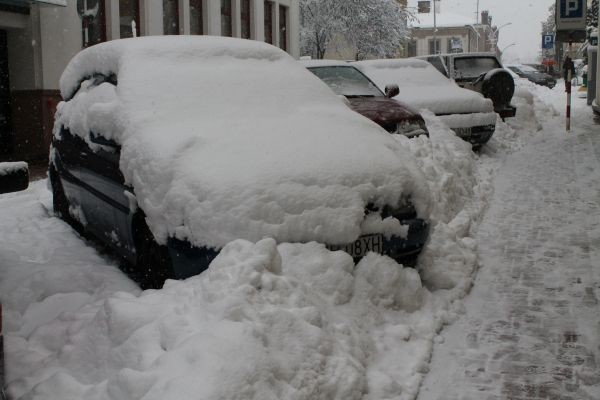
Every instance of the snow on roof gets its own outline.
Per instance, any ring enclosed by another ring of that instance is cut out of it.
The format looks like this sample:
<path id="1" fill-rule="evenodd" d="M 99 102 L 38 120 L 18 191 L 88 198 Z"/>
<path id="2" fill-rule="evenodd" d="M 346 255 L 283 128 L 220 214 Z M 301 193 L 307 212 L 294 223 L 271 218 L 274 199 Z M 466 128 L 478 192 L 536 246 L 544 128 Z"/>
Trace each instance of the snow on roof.
<path id="1" fill-rule="evenodd" d="M 120 168 L 128 184 L 133 186 L 139 204 L 146 214 L 149 227 L 162 244 L 170 237 L 189 240 L 193 244 L 218 248 L 237 238 L 255 241 L 271 236 L 280 242 L 302 242 L 315 241 L 338 244 L 351 242 L 360 234 L 366 203 L 396 205 L 402 195 L 411 194 L 421 216 L 428 210 L 428 192 L 413 158 L 398 142 L 374 123 L 349 109 L 328 87 L 299 63 L 280 49 L 261 42 L 228 38 L 199 36 L 190 37 L 165 36 L 117 40 L 94 46 L 81 52 L 71 61 L 61 79 L 61 92 L 67 97 L 77 88 L 82 78 L 96 73 L 117 74 L 118 86 L 85 81 L 73 99 L 59 105 L 54 132 L 59 137 L 61 124 L 90 143 L 90 131 L 121 143 Z"/>
<path id="2" fill-rule="evenodd" d="M 460 15 L 449 13 L 438 13 L 436 16 L 436 25 L 438 28 L 449 27 L 461 27 L 475 24 L 473 19 Z M 434 28 L 434 14 L 432 13 L 425 14 L 424 12 L 416 15 L 417 19 L 413 21 L 409 22 L 409 26 L 415 28 Z"/>
<path id="3" fill-rule="evenodd" d="M 495 123 L 495 118 L 492 102 L 476 92 L 461 88 L 453 81 L 447 78 L 428 62 L 418 59 L 405 59 L 370 60 L 351 63 L 374 81 L 379 88 L 383 88 L 389 84 L 398 84 L 400 88 L 400 94 L 394 98 L 418 109 L 428 109 L 436 114 L 469 113 L 490 113 L 489 118 L 491 124 Z"/>
<path id="4" fill-rule="evenodd" d="M 347 61 L 339 60 L 300 60 L 301 64 L 303 65 L 307 68 L 315 67 L 338 66 L 349 66 L 349 63 Z"/>

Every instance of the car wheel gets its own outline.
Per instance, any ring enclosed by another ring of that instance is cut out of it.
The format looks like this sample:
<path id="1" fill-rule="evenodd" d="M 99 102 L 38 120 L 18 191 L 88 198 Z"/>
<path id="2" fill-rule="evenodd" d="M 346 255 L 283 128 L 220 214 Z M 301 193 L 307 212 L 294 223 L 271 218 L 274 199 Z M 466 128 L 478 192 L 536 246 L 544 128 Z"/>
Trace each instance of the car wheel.
<path id="1" fill-rule="evenodd" d="M 485 76 L 482 83 L 481 92 L 486 98 L 489 98 L 493 101 L 495 109 L 504 106 L 509 105 L 515 90 L 515 85 L 512 76 L 506 71 L 502 69 L 495 69 L 488 72 Z"/>
<path id="2" fill-rule="evenodd" d="M 52 191 L 53 199 L 53 209 L 54 213 L 66 222 L 79 233 L 82 234 L 84 229 L 82 224 L 72 217 L 69 211 L 69 207 L 70 207 L 68 199 L 65 194 L 64 189 L 57 170 L 54 166 L 50 166 L 48 174 Z"/>
<path id="3" fill-rule="evenodd" d="M 174 274 L 170 255 L 167 247 L 157 243 L 152 233 L 145 222 L 139 222 L 136 231 L 136 248 L 137 256 L 136 269 L 140 276 L 140 284 L 143 289 L 161 289 L 166 279 L 174 279 Z"/>

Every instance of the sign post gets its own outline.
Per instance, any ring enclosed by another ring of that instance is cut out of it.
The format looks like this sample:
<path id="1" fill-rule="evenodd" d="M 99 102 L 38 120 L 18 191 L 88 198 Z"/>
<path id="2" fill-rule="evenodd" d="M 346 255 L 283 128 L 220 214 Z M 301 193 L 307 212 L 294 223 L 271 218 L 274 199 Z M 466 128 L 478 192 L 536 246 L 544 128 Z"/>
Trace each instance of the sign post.
<path id="1" fill-rule="evenodd" d="M 586 24 L 587 4 L 587 0 L 556 0 L 556 41 L 569 43 L 568 57 L 565 62 L 565 66 L 567 70 L 565 86 L 566 86 L 567 98 L 566 121 L 566 129 L 568 133 L 571 128 L 571 90 L 572 70 L 571 66 L 572 46 L 572 42 L 584 42 L 586 39 Z"/>

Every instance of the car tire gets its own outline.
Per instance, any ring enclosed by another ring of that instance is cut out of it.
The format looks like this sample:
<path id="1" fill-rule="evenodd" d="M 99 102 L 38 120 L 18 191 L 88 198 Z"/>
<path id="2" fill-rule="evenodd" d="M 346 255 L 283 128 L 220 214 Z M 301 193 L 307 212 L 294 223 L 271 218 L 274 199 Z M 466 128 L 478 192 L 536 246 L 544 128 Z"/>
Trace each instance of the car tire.
<path id="1" fill-rule="evenodd" d="M 78 221 L 72 217 L 69 211 L 70 204 L 65 192 L 58 172 L 55 167 L 51 164 L 48 174 L 52 191 L 53 199 L 53 210 L 55 214 L 66 222 L 76 231 L 80 234 L 83 234 L 84 229 L 83 225 Z"/>
<path id="2" fill-rule="evenodd" d="M 157 243 L 152 233 L 142 218 L 135 218 L 139 221 L 141 219 L 143 220 L 137 224 L 135 231 L 136 237 L 136 251 L 137 255 L 136 270 L 140 277 L 140 286 L 144 289 L 158 289 L 162 288 L 166 279 L 174 279 L 174 274 L 170 255 L 167 247 Z"/>
<path id="3" fill-rule="evenodd" d="M 482 81 L 481 92 L 485 97 L 492 100 L 495 108 L 497 108 L 509 105 L 514 94 L 515 88 L 514 80 L 510 74 L 504 69 L 499 68 L 490 71 L 487 73 Z"/>

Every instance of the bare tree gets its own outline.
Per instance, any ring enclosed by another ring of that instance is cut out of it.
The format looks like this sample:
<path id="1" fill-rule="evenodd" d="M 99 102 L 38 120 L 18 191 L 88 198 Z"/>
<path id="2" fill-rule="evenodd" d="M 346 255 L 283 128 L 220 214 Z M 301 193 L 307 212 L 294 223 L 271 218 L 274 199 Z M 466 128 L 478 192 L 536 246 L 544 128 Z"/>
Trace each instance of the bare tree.
<path id="1" fill-rule="evenodd" d="M 334 38 L 342 38 L 355 52 L 355 59 L 362 59 L 369 56 L 382 57 L 394 56 L 400 47 L 403 40 L 409 38 L 408 20 L 415 17 L 395 0 L 301 0 L 300 4 L 302 29 L 301 34 L 302 47 L 305 54 L 309 54 L 316 58 L 323 58 L 326 51 Z"/>

